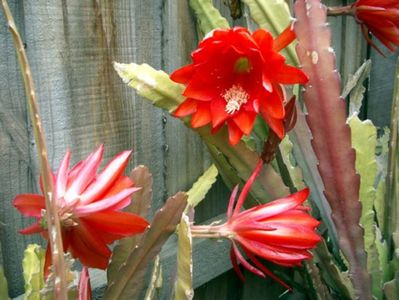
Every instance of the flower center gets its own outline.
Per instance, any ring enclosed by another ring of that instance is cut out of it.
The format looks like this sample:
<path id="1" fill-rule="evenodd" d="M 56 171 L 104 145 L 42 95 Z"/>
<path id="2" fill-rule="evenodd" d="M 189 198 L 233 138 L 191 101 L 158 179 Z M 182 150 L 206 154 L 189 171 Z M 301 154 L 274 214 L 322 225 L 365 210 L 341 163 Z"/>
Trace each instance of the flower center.
<path id="1" fill-rule="evenodd" d="M 237 59 L 234 65 L 234 71 L 237 73 L 242 73 L 249 72 L 251 68 L 251 64 L 248 58 L 246 57 L 241 57 Z"/>
<path id="2" fill-rule="evenodd" d="M 222 96 L 225 100 L 227 103 L 225 109 L 225 110 L 228 114 L 232 114 L 239 110 L 242 104 L 244 104 L 248 102 L 249 96 L 247 92 L 239 85 L 233 85 L 230 89 L 226 90 L 222 95 Z"/>

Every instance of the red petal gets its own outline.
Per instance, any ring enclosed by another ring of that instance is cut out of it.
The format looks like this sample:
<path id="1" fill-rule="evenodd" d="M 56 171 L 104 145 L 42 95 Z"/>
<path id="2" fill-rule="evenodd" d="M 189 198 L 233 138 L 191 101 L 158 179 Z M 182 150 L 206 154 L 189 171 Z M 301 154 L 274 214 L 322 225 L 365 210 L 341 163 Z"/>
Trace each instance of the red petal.
<path id="1" fill-rule="evenodd" d="M 181 103 L 173 113 L 173 116 L 181 118 L 192 114 L 196 112 L 197 108 L 197 101 L 188 98 L 183 102 Z"/>
<path id="2" fill-rule="evenodd" d="M 277 52 L 279 52 L 286 47 L 292 42 L 294 41 L 296 37 L 293 26 L 293 22 L 274 40 L 273 45 L 273 50 Z"/>
<path id="3" fill-rule="evenodd" d="M 266 204 L 256 206 L 241 213 L 234 219 L 234 223 L 237 224 L 241 222 L 244 222 L 248 219 L 255 220 L 262 220 L 266 218 L 269 218 L 296 208 L 306 200 L 309 195 L 309 188 L 304 189 L 286 197 L 275 200 Z"/>
<path id="4" fill-rule="evenodd" d="M 77 226 L 72 228 L 69 235 L 70 237 L 70 243 L 69 247 L 74 257 L 78 258 L 83 265 L 90 267 L 105 269 L 107 267 L 109 259 L 111 252 L 104 243 L 99 235 L 97 234 L 87 226 L 82 222 Z"/>
<path id="5" fill-rule="evenodd" d="M 230 258 L 234 269 L 239 278 L 244 282 L 245 280 L 245 278 L 239 267 L 238 263 L 237 262 L 237 257 L 236 255 L 233 247 L 231 247 L 230 252 Z"/>
<path id="6" fill-rule="evenodd" d="M 206 85 L 202 80 L 194 78 L 195 79 L 191 80 L 186 88 L 182 94 L 188 98 L 191 98 L 197 100 L 205 101 L 209 101 L 215 96 L 215 92 Z"/>
<path id="7" fill-rule="evenodd" d="M 245 135 L 249 135 L 251 132 L 253 128 L 256 116 L 256 113 L 252 112 L 248 112 L 241 110 L 233 117 L 234 124 L 235 123 Z"/>
<path id="8" fill-rule="evenodd" d="M 272 118 L 277 119 L 283 119 L 285 115 L 285 111 L 283 103 L 283 100 L 276 91 L 275 91 L 271 93 L 265 92 L 263 93 L 259 103 L 260 107 L 260 110 L 265 114 L 266 114 Z"/>
<path id="9" fill-rule="evenodd" d="M 130 196 L 135 192 L 141 189 L 141 188 L 132 187 L 124 190 L 115 195 L 105 198 L 104 199 L 87 204 L 80 204 L 73 210 L 74 214 L 80 217 L 83 216 L 112 208 L 116 210 L 121 209 L 130 204 Z M 120 205 L 123 201 L 124 205 Z M 127 203 L 124 202 L 128 199 Z"/>
<path id="10" fill-rule="evenodd" d="M 232 243 L 234 253 L 236 256 L 239 262 L 248 270 L 256 275 L 261 277 L 264 278 L 265 276 L 261 271 L 250 264 L 248 263 L 239 251 L 234 242 L 233 245 Z"/>
<path id="11" fill-rule="evenodd" d="M 79 172 L 73 180 L 68 187 L 66 192 L 64 198 L 66 202 L 70 202 L 76 199 L 93 180 L 96 176 L 97 170 L 101 162 L 102 157 L 104 148 L 102 144 L 98 149 L 94 152 L 84 161 L 82 166 Z"/>
<path id="12" fill-rule="evenodd" d="M 132 151 L 123 151 L 116 156 L 104 167 L 103 171 L 99 174 L 95 180 L 86 190 L 80 197 L 81 203 L 89 203 L 97 199 L 101 198 L 107 189 L 120 177 L 127 165 L 131 155 Z"/>
<path id="13" fill-rule="evenodd" d="M 231 220 L 230 219 L 232 215 L 234 205 L 237 193 L 238 193 L 239 185 L 236 185 L 231 194 L 229 201 L 227 213 L 227 220 Z"/>
<path id="14" fill-rule="evenodd" d="M 303 71 L 295 67 L 287 65 L 282 65 L 282 66 L 279 70 L 279 71 L 274 74 L 274 80 L 282 84 L 303 84 L 307 83 L 309 79 Z"/>
<path id="15" fill-rule="evenodd" d="M 19 194 L 21 195 L 17 195 L 13 201 L 13 205 L 25 216 L 41 218 L 41 211 L 46 208 L 45 207 L 45 201 L 44 196 L 35 194 Z"/>
<path id="16" fill-rule="evenodd" d="M 212 101 L 210 106 L 212 118 L 212 127 L 214 128 L 219 126 L 220 125 L 228 119 L 230 115 L 226 112 L 226 102 L 223 98 L 219 97 L 218 97 Z"/>
<path id="17" fill-rule="evenodd" d="M 122 176 L 118 178 L 112 186 L 103 197 L 103 198 L 107 198 L 117 194 L 125 189 L 133 187 L 134 184 L 130 178 L 126 176 L 122 175 Z"/>
<path id="18" fill-rule="evenodd" d="M 175 81 L 176 82 L 186 84 L 192 77 L 194 73 L 195 69 L 193 65 L 194 64 L 190 64 L 188 65 L 187 65 L 174 71 L 170 76 L 171 80 Z"/>
<path id="19" fill-rule="evenodd" d="M 57 172 L 56 178 L 55 189 L 55 193 L 57 201 L 63 201 L 63 197 L 65 193 L 67 184 L 69 168 L 70 159 L 71 155 L 70 151 L 67 151 L 59 168 Z"/>
<path id="20" fill-rule="evenodd" d="M 91 289 L 90 278 L 88 270 L 88 268 L 84 266 L 82 269 L 79 281 L 78 300 L 90 300 L 92 299 L 91 294 Z"/>
<path id="21" fill-rule="evenodd" d="M 191 119 L 191 125 L 194 129 L 195 128 L 201 127 L 211 122 L 211 114 L 208 103 L 198 103 L 197 110 L 193 115 Z"/>
<path id="22" fill-rule="evenodd" d="M 45 257 L 45 261 L 43 270 L 44 272 L 44 277 L 46 280 L 50 272 L 50 267 L 52 264 L 52 257 L 51 253 L 50 244 L 48 243 L 46 250 Z"/>
<path id="23" fill-rule="evenodd" d="M 39 233 L 45 231 L 47 231 L 41 226 L 40 221 L 39 219 L 38 221 L 37 221 L 31 225 L 19 231 L 19 233 L 24 234 L 32 234 Z"/>
<path id="24" fill-rule="evenodd" d="M 283 121 L 283 120 L 270 117 L 268 113 L 260 105 L 260 113 L 261 113 L 263 118 L 269 126 L 276 134 L 281 140 L 284 138 L 285 132 Z"/>
<path id="25" fill-rule="evenodd" d="M 125 212 L 107 211 L 97 213 L 84 217 L 84 219 L 99 231 L 104 232 L 110 233 L 122 236 L 127 236 L 143 232 L 147 228 L 149 224 L 145 219 L 137 215 L 131 213 Z"/>
<path id="26" fill-rule="evenodd" d="M 234 146 L 235 145 L 240 141 L 242 136 L 243 136 L 243 132 L 241 130 L 234 122 L 229 120 L 228 123 L 229 142 L 230 144 Z"/>

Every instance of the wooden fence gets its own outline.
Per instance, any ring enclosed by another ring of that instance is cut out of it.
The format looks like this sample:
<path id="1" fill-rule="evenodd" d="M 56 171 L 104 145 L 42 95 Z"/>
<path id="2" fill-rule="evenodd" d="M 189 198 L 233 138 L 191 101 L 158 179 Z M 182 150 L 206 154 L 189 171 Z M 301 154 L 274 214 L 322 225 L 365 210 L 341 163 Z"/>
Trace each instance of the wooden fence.
<path id="1" fill-rule="evenodd" d="M 165 199 L 179 190 L 187 190 L 195 180 L 212 163 L 199 138 L 179 121 L 147 103 L 124 85 L 112 68 L 112 61 L 146 63 L 169 72 L 188 62 L 190 53 L 196 47 L 197 41 L 195 19 L 186 0 L 11 0 L 10 5 L 25 43 L 35 82 L 48 144 L 51 166 L 57 166 L 67 148 L 72 150 L 74 162 L 84 157 L 98 145 L 104 142 L 106 160 L 125 148 L 135 150 L 130 166 L 146 164 L 154 174 L 154 210 L 160 207 Z M 0 15 L 0 260 L 9 283 L 10 296 L 15 297 L 23 292 L 22 268 L 21 264 L 24 247 L 30 243 L 43 243 L 39 236 L 21 236 L 17 231 L 29 224 L 10 204 L 16 194 L 37 191 L 38 168 L 35 145 L 28 119 L 25 94 L 12 40 L 2 15 Z M 373 64 L 362 116 L 370 118 L 380 127 L 389 123 L 393 83 L 393 72 L 397 53 L 383 58 L 365 44 L 358 27 L 351 18 L 331 18 L 334 44 L 337 54 L 337 64 L 345 82 L 366 58 L 372 58 Z M 268 280 L 262 280 L 248 274 L 246 283 L 241 283 L 230 269 L 227 243 L 198 241 L 194 250 L 194 284 L 196 288 L 195 299 L 276 299 L 283 290 Z M 201 222 L 222 214 L 226 207 L 229 192 L 220 180 L 196 211 L 196 221 Z M 175 246 L 172 239 L 162 253 L 165 271 L 164 285 L 170 288 Z M 228 8 L 221 0 L 214 3 L 234 25 L 245 25 L 248 20 L 244 9 L 244 17 L 234 22 L 230 19 Z M 105 282 L 103 273 L 95 272 L 93 285 L 100 288 Z M 324 3 L 331 5 L 345 5 L 347 1 L 329 0 Z M 168 288 L 159 297 L 168 299 Z"/>

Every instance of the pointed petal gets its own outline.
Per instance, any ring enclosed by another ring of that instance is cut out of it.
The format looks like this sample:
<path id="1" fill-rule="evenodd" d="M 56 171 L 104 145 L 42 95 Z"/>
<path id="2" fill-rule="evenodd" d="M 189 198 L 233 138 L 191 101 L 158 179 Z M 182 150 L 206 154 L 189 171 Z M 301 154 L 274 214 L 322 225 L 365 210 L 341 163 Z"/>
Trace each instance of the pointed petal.
<path id="1" fill-rule="evenodd" d="M 276 276 L 268 269 L 249 251 L 245 248 L 243 246 L 243 249 L 246 254 L 253 263 L 258 268 L 266 275 L 270 277 L 277 282 L 287 289 L 291 291 L 292 291 L 292 288 L 289 286 L 279 278 Z"/>
<path id="2" fill-rule="evenodd" d="M 44 196 L 35 194 L 18 194 L 14 199 L 12 203 L 20 212 L 22 214 L 25 216 L 41 218 L 41 211 L 46 208 L 45 207 L 45 201 Z"/>
<path id="3" fill-rule="evenodd" d="M 95 152 L 90 155 L 90 159 L 84 161 L 82 166 L 79 172 L 71 183 L 66 192 L 64 198 L 66 202 L 70 202 L 77 198 L 83 191 L 92 181 L 95 178 L 97 170 L 101 162 L 102 157 L 104 148 L 102 144 Z"/>
<path id="4" fill-rule="evenodd" d="M 230 252 L 230 259 L 232 263 L 234 269 L 238 277 L 244 282 L 245 280 L 245 278 L 239 267 L 237 260 L 237 258 L 233 247 L 231 247 Z"/>
<path id="5" fill-rule="evenodd" d="M 280 119 L 272 118 L 264 108 L 265 107 L 260 106 L 260 112 L 263 118 L 276 135 L 282 140 L 283 139 L 285 135 L 285 131 L 283 121 L 284 120 Z"/>
<path id="6" fill-rule="evenodd" d="M 294 41 L 296 37 L 293 26 L 293 23 L 290 23 L 287 28 L 274 40 L 273 45 L 273 50 L 277 52 L 279 52 L 290 44 L 290 43 Z"/>
<path id="7" fill-rule="evenodd" d="M 187 98 L 191 98 L 197 100 L 205 101 L 209 101 L 215 96 L 215 92 L 210 88 L 208 86 L 208 89 L 206 85 L 202 80 L 196 79 L 192 79 L 189 83 L 185 90 L 184 89 L 183 95 L 187 97 Z"/>
<path id="8" fill-rule="evenodd" d="M 70 242 L 69 249 L 74 257 L 79 259 L 82 264 L 89 267 L 104 269 L 107 267 L 109 259 L 111 252 L 101 239 L 100 235 L 89 229 L 89 228 L 83 221 L 77 226 L 72 228 L 70 234 Z"/>
<path id="9" fill-rule="evenodd" d="M 271 217 L 287 211 L 295 208 L 301 204 L 306 200 L 309 195 L 309 190 L 310 189 L 306 188 L 298 192 L 283 198 L 275 200 L 266 204 L 260 205 L 247 210 L 243 212 L 236 216 L 235 221 L 237 224 L 242 221 L 245 222 L 245 220 L 249 218 L 253 220 L 259 220 Z"/>
<path id="10" fill-rule="evenodd" d="M 227 124 L 228 124 L 229 142 L 230 144 L 234 146 L 235 145 L 240 141 L 242 136 L 243 136 L 243 132 L 240 129 L 234 122 L 229 120 Z"/>
<path id="11" fill-rule="evenodd" d="M 117 194 L 103 199 L 95 202 L 90 203 L 86 205 L 78 206 L 73 211 L 75 215 L 80 217 L 101 211 L 113 208 L 116 209 L 120 209 L 124 207 L 117 207 L 120 202 L 124 202 L 125 199 L 130 197 L 133 193 L 141 189 L 142 188 L 138 188 L 134 187 L 133 188 L 129 188 L 122 191 Z M 127 205 L 131 202 L 128 201 Z"/>
<path id="12" fill-rule="evenodd" d="M 40 223 L 40 220 L 39 220 L 37 221 L 31 225 L 19 231 L 20 234 L 32 234 L 39 233 L 47 230 L 43 228 Z"/>
<path id="13" fill-rule="evenodd" d="M 236 185 L 233 190 L 230 197 L 228 206 L 227 215 L 227 220 L 231 220 L 230 219 L 232 215 L 234 205 L 237 193 L 238 193 L 239 185 Z"/>
<path id="14" fill-rule="evenodd" d="M 80 201 L 84 204 L 89 203 L 101 197 L 108 188 L 114 183 L 116 179 L 120 177 L 127 165 L 131 155 L 132 151 L 124 151 L 120 153 L 106 165 L 103 171 L 99 174 L 95 180 L 86 190 L 81 196 Z"/>
<path id="15" fill-rule="evenodd" d="M 264 278 L 265 276 L 261 271 L 253 266 L 247 262 L 238 249 L 234 242 L 232 245 L 234 253 L 236 256 L 239 262 L 248 270 L 256 275 L 261 277 Z"/>
<path id="16" fill-rule="evenodd" d="M 192 114 L 196 112 L 197 108 L 197 101 L 188 98 L 182 103 L 181 103 L 173 113 L 173 116 L 181 118 Z"/>
<path id="17" fill-rule="evenodd" d="M 234 123 L 236 124 L 245 135 L 249 135 L 251 132 L 253 128 L 256 116 L 256 112 L 249 112 L 242 110 L 240 110 L 233 118 Z"/>
<path id="18" fill-rule="evenodd" d="M 273 91 L 272 93 L 264 92 L 262 96 L 261 100 L 259 104 L 260 105 L 260 109 L 263 113 L 268 115 L 270 118 L 279 119 L 283 119 L 285 115 L 285 111 L 283 103 L 283 99 L 282 99 L 277 91 Z"/>
<path id="19" fill-rule="evenodd" d="M 282 65 L 279 71 L 274 74 L 273 79 L 279 83 L 282 84 L 303 84 L 307 83 L 309 79 L 308 78 L 304 72 L 298 68 L 288 65 Z"/>
<path id="20" fill-rule="evenodd" d="M 88 223 L 99 232 L 105 232 L 110 233 L 121 236 L 128 236 L 139 233 L 143 232 L 147 228 L 149 224 L 145 219 L 137 215 L 130 213 L 126 212 L 114 211 L 108 211 L 104 212 L 100 212 L 86 216 L 85 215 L 84 220 Z"/>
<path id="21" fill-rule="evenodd" d="M 209 104 L 206 103 L 206 104 L 199 103 L 197 107 L 197 110 L 193 115 L 191 119 L 191 124 L 192 128 L 197 128 L 206 125 L 211 122 L 211 114 L 209 108 Z"/>
<path id="22" fill-rule="evenodd" d="M 79 281 L 78 300 L 90 300 L 92 299 L 91 294 L 91 289 L 90 278 L 88 270 L 89 269 L 85 266 L 83 266 L 80 277 Z"/>
<path id="23" fill-rule="evenodd" d="M 230 116 L 226 111 L 226 102 L 223 98 L 219 97 L 218 97 L 212 101 L 210 106 L 212 118 L 212 126 L 213 128 L 217 127 L 226 121 Z"/>
<path id="24" fill-rule="evenodd" d="M 57 201 L 62 201 L 63 197 L 65 193 L 67 184 L 69 170 L 70 159 L 71 155 L 70 151 L 67 151 L 65 155 L 57 172 L 56 178 L 55 189 L 55 193 Z"/>
<path id="25" fill-rule="evenodd" d="M 183 67 L 176 70 L 170 75 L 171 80 L 172 80 L 179 83 L 186 84 L 192 77 L 195 71 L 194 65 L 192 64 L 188 64 L 190 65 L 183 66 Z"/>
<path id="26" fill-rule="evenodd" d="M 133 181 L 127 176 L 122 175 L 117 179 L 107 192 L 103 197 L 103 198 L 107 198 L 117 194 L 125 189 L 133 187 L 134 185 Z"/>
<path id="27" fill-rule="evenodd" d="M 263 162 L 261 158 L 260 158 L 257 163 L 251 175 L 246 182 L 237 201 L 236 207 L 235 207 L 233 215 L 234 216 L 238 214 L 240 210 L 243 205 L 245 200 L 252 185 L 256 178 L 260 172 L 263 166 Z"/>

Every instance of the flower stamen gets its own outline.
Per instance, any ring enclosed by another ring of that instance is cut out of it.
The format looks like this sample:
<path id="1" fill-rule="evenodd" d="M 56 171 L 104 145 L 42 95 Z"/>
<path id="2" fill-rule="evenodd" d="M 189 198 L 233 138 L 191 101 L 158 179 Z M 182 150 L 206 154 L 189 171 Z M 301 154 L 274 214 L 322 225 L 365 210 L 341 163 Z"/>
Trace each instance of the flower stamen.
<path id="1" fill-rule="evenodd" d="M 225 91 L 222 95 L 222 96 L 225 100 L 227 103 L 225 109 L 225 110 L 228 114 L 232 114 L 239 110 L 241 106 L 242 105 L 246 103 L 249 99 L 249 94 L 239 85 L 233 85 L 232 87 Z"/>

